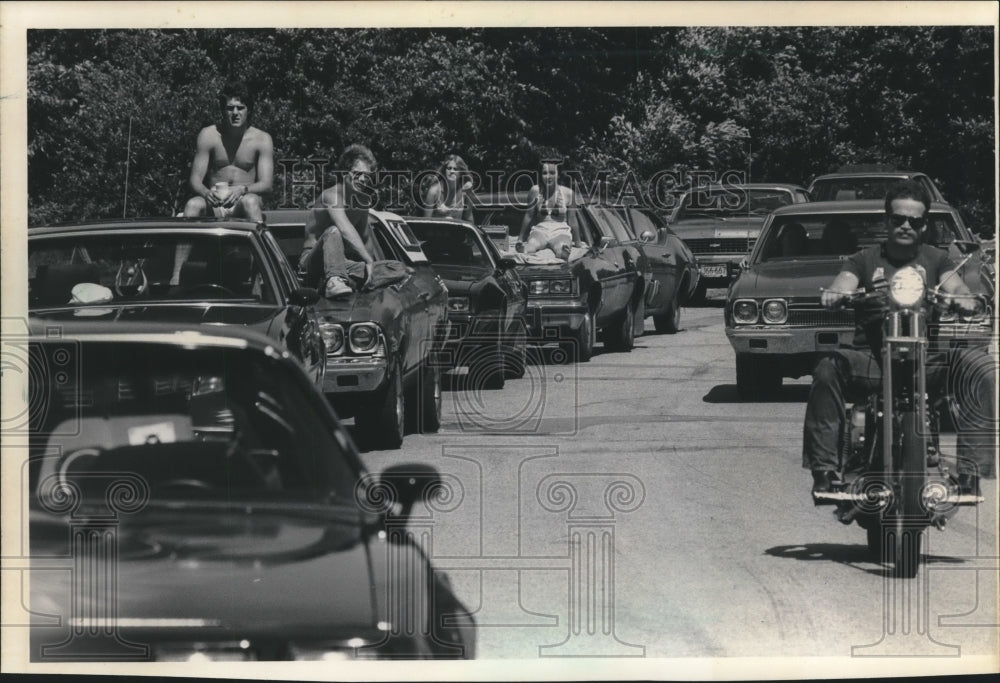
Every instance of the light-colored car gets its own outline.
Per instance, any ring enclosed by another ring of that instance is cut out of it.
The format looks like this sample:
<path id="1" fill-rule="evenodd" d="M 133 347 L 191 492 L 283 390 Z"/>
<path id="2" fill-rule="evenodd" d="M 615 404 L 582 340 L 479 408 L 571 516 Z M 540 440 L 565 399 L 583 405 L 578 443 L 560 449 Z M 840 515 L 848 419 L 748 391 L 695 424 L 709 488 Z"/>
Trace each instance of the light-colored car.
<path id="1" fill-rule="evenodd" d="M 870 171 L 840 172 L 818 176 L 811 183 L 808 190 L 812 201 L 847 201 L 871 199 L 884 199 L 891 185 L 904 180 L 913 180 L 925 188 L 934 202 L 946 201 L 934 182 L 925 172 L 902 171 Z"/>
<path id="2" fill-rule="evenodd" d="M 693 299 L 703 300 L 706 288 L 727 287 L 732 278 L 733 266 L 746 257 L 755 242 L 767 216 L 774 210 L 783 206 L 808 202 L 810 197 L 804 188 L 796 185 L 776 183 L 751 183 L 734 185 L 715 185 L 693 189 L 685 194 L 671 216 L 669 226 L 685 243 L 697 259 L 701 279 Z"/>
<path id="3" fill-rule="evenodd" d="M 854 343 L 854 312 L 850 308 L 832 312 L 820 306 L 821 288 L 829 287 L 848 255 L 886 238 L 884 200 L 861 201 L 817 202 L 785 207 L 774 212 L 768 219 L 751 254 L 728 292 L 725 310 L 726 334 L 736 354 L 736 380 L 738 390 L 744 397 L 770 393 L 780 387 L 783 378 L 810 374 L 820 354 Z M 957 263 L 963 258 L 962 243 L 979 246 L 954 207 L 944 203 L 932 203 L 927 242 L 947 251 L 950 258 Z M 989 338 L 990 320 L 964 320 L 946 315 L 940 320 L 939 339 L 962 343 Z M 961 275 L 972 291 L 993 297 L 992 264 L 984 263 L 980 250 L 962 268 Z"/>

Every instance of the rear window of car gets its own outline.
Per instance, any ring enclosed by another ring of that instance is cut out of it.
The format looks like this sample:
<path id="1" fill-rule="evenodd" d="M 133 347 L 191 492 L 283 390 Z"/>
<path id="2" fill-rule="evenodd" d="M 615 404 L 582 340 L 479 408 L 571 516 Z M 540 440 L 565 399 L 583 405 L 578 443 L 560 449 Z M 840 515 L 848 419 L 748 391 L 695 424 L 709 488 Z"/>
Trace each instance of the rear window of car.
<path id="1" fill-rule="evenodd" d="M 421 222 L 417 220 L 409 220 L 409 226 L 416 236 L 425 255 L 435 265 L 463 265 L 485 267 L 492 267 L 492 263 L 472 229 L 467 226 L 455 224 L 434 222 Z"/>
<path id="2" fill-rule="evenodd" d="M 757 253 L 757 262 L 814 258 L 821 259 L 849 255 L 863 248 L 886 240 L 887 233 L 884 214 L 880 212 L 864 214 L 818 214 L 779 216 L 775 218 L 761 237 Z M 931 212 L 926 242 L 935 246 L 945 247 L 962 236 L 951 213 Z"/>
<path id="3" fill-rule="evenodd" d="M 730 217 L 742 215 L 766 215 L 776 209 L 793 203 L 793 197 L 791 192 L 779 189 L 726 187 L 701 188 L 684 195 L 682 203 L 675 215 L 673 220 L 682 220 L 686 218 L 707 217 Z"/>
<path id="4" fill-rule="evenodd" d="M 813 201 L 835 201 L 873 199 L 884 199 L 889 188 L 903 178 L 881 177 L 874 178 L 856 177 L 854 178 L 841 178 L 819 179 L 812 186 L 809 193 Z"/>

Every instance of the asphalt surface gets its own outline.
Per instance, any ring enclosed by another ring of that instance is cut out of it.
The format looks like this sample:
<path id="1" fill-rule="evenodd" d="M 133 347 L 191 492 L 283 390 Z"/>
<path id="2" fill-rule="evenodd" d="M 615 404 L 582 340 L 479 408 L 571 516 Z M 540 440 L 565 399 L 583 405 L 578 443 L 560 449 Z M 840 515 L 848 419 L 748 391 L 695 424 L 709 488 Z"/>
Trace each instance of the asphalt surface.
<path id="1" fill-rule="evenodd" d="M 373 451 L 362 455 L 373 472 L 400 462 L 428 462 L 444 474 L 450 496 L 413 523 L 438 568 L 446 569 L 461 599 L 477 612 L 480 658 L 536 658 L 541 656 L 748 657 L 768 656 L 995 655 L 1000 647 L 998 609 L 997 480 L 985 481 L 985 505 L 961 509 L 942 532 L 932 528 L 924 535 L 925 562 L 916 581 L 893 580 L 867 552 L 864 529 L 837 523 L 829 507 L 814 507 L 809 492 L 811 477 L 800 465 L 801 430 L 809 379 L 787 380 L 779 398 L 766 402 L 743 402 L 736 396 L 734 354 L 725 336 L 720 300 L 705 307 L 684 309 L 680 334 L 657 335 L 650 321 L 632 353 L 605 353 L 599 343 L 593 360 L 579 365 L 535 365 L 500 391 L 469 391 L 458 386 L 444 393 L 444 425 L 438 435 L 408 435 L 401 451 Z M 942 437 L 944 453 L 954 453 L 954 434 Z"/>

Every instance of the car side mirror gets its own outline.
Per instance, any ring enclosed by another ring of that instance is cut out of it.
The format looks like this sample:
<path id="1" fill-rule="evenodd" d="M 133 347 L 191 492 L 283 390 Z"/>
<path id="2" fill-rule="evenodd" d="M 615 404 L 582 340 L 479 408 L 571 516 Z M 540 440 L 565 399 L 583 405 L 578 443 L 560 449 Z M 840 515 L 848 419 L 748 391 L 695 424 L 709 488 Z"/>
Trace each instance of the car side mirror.
<path id="1" fill-rule="evenodd" d="M 641 233 L 640 237 L 640 241 L 644 243 L 648 243 L 653 241 L 656 236 L 652 231 L 646 230 Z"/>
<path id="2" fill-rule="evenodd" d="M 320 294 L 315 288 L 305 287 L 299 287 L 291 292 L 289 300 L 292 305 L 305 307 L 312 305 L 318 302 L 320 298 Z"/>
<path id="3" fill-rule="evenodd" d="M 595 247 L 595 252 L 599 254 L 609 247 L 613 242 L 613 238 L 606 236 L 602 236 L 599 241 Z"/>
<path id="4" fill-rule="evenodd" d="M 402 463 L 388 467 L 379 475 L 377 484 L 368 490 L 369 503 L 383 505 L 387 511 L 387 516 L 391 516 L 395 522 L 405 523 L 408 518 L 415 503 L 431 500 L 438 496 L 444 483 L 440 474 L 433 466 L 417 463 Z M 398 513 L 393 509 L 398 505 Z"/>
<path id="5" fill-rule="evenodd" d="M 518 265 L 518 261 L 514 258 L 510 256 L 501 256 L 498 262 L 498 270 L 502 271 L 514 269 Z"/>

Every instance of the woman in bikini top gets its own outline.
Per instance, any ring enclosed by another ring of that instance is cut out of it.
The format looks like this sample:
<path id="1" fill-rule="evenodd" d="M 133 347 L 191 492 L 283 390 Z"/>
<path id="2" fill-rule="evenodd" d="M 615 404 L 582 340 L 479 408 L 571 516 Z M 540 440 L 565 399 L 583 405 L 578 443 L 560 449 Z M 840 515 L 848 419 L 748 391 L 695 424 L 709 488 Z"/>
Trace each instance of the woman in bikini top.
<path id="1" fill-rule="evenodd" d="M 532 188 L 529 194 L 529 201 L 533 203 L 535 210 L 526 212 L 516 250 L 523 253 L 532 253 L 548 247 L 559 257 L 568 258 L 572 245 L 580 245 L 577 225 L 570 218 L 569 208 L 573 202 L 573 191 L 557 183 L 558 177 L 557 161 L 543 160 L 541 166 L 540 183 Z"/>
<path id="2" fill-rule="evenodd" d="M 472 188 L 467 165 L 460 156 L 452 154 L 445 157 L 432 180 L 428 183 L 423 196 L 422 209 L 424 217 L 449 217 L 468 221 L 472 221 L 472 206 L 465 201 L 465 192 Z"/>

